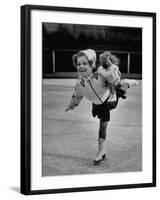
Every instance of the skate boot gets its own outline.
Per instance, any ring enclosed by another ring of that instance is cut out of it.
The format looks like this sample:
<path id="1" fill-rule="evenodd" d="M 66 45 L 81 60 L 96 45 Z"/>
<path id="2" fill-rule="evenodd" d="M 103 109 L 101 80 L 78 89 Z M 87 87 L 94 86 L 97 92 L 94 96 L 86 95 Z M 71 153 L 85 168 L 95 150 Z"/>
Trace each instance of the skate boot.
<path id="1" fill-rule="evenodd" d="M 105 154 L 105 145 L 106 141 L 102 138 L 99 138 L 98 141 L 98 151 L 95 159 L 94 160 L 94 165 L 98 165 L 102 160 L 104 160 L 106 155 Z"/>

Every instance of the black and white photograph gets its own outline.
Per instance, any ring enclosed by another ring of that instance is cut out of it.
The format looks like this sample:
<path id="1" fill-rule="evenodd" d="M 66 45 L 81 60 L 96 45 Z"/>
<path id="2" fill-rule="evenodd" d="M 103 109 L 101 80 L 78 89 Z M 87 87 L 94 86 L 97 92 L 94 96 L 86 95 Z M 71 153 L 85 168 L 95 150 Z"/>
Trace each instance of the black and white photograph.
<path id="1" fill-rule="evenodd" d="M 22 51 L 21 70 L 22 83 L 21 90 L 22 112 L 26 111 L 21 120 L 21 130 L 25 132 L 21 137 L 21 194 L 33 194 L 86 191 L 143 187 L 155 187 L 156 172 L 155 147 L 156 149 L 155 122 L 155 18 L 155 13 L 74 8 L 29 5 L 21 6 L 21 47 Z"/>
<path id="2" fill-rule="evenodd" d="M 64 175 L 102 173 L 142 171 L 142 28 L 136 28 L 87 25 L 43 23 L 43 101 L 42 105 L 43 127 L 43 149 L 42 153 L 43 165 L 43 176 Z"/>

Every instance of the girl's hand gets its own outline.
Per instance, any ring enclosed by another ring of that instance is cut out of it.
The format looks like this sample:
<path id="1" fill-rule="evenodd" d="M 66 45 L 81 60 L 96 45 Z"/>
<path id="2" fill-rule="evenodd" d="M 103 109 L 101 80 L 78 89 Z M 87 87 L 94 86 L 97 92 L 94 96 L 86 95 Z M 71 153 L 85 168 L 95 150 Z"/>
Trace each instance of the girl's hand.
<path id="1" fill-rule="evenodd" d="M 65 112 L 69 111 L 70 110 L 71 110 L 69 107 L 65 109 Z"/>
<path id="2" fill-rule="evenodd" d="M 74 107 L 72 106 L 68 106 L 65 110 L 65 112 L 69 111 L 74 109 Z"/>
<path id="3" fill-rule="evenodd" d="M 68 110 L 72 110 L 76 107 L 75 106 L 74 104 L 70 104 L 65 110 L 65 112 L 70 111 Z"/>

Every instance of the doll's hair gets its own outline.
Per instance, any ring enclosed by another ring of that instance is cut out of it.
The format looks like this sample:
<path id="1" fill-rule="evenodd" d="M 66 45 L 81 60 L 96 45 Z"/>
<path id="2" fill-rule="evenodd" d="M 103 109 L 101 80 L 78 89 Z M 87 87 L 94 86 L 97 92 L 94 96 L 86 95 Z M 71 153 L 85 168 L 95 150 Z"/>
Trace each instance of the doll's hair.
<path id="1" fill-rule="evenodd" d="M 106 63 L 107 57 L 109 57 L 112 63 L 116 65 L 119 65 L 120 63 L 120 59 L 115 55 L 110 52 L 112 51 L 105 51 L 104 53 L 100 54 L 99 61 L 100 59 L 100 64 L 105 68 L 106 68 L 107 70 L 108 66 Z"/>
<path id="2" fill-rule="evenodd" d="M 76 69 L 77 65 L 77 58 L 80 57 L 85 56 L 87 58 L 88 62 L 93 69 L 96 67 L 96 55 L 95 51 L 91 49 L 86 49 L 88 50 L 84 50 L 80 51 L 72 56 L 72 58 L 73 64 Z"/>

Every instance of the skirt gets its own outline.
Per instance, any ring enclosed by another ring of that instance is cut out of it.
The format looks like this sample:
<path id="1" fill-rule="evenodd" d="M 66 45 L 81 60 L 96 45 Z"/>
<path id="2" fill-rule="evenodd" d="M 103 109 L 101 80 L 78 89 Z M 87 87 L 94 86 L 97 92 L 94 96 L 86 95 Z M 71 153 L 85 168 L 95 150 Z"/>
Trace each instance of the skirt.
<path id="1" fill-rule="evenodd" d="M 110 110 L 115 109 L 117 106 L 119 98 L 119 95 L 117 95 L 117 101 L 113 102 L 108 102 L 108 98 L 109 99 L 108 97 L 102 104 L 98 104 L 98 105 L 93 103 L 92 106 L 92 116 L 95 117 L 97 116 L 98 118 L 103 120 L 104 121 L 110 121 Z"/>

